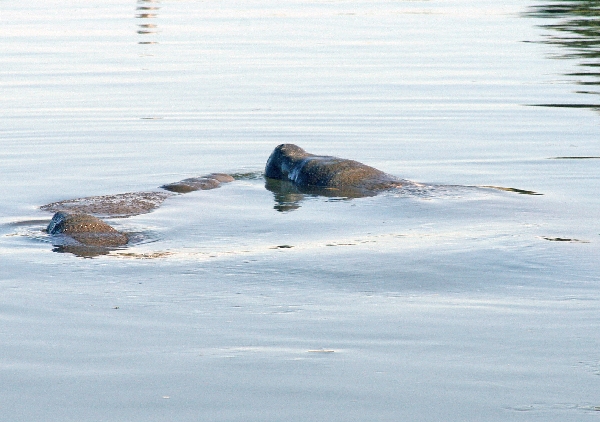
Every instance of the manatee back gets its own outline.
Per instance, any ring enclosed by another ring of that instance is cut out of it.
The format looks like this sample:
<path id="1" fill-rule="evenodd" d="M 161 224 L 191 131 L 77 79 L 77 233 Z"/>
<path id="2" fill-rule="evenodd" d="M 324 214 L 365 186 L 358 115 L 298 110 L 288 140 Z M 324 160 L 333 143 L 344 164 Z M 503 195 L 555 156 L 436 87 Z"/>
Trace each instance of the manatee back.
<path id="1" fill-rule="evenodd" d="M 277 146 L 269 158 L 265 170 L 265 176 L 269 178 L 291 181 L 301 187 L 315 187 L 329 189 L 347 189 L 357 191 L 364 191 L 364 195 L 370 193 L 365 191 L 375 191 L 397 186 L 401 183 L 398 179 L 379 170 L 356 161 L 329 156 L 320 156 L 308 153 L 301 148 L 293 144 L 282 144 Z M 356 191 L 351 194 L 356 195 Z"/>
<path id="2" fill-rule="evenodd" d="M 302 185 L 309 186 L 327 187 L 336 188 L 351 187 L 369 189 L 373 188 L 375 184 L 393 182 L 394 178 L 379 170 L 356 161 L 324 156 L 322 157 L 313 157 L 305 159 L 298 171 L 295 177 L 295 182 Z"/>

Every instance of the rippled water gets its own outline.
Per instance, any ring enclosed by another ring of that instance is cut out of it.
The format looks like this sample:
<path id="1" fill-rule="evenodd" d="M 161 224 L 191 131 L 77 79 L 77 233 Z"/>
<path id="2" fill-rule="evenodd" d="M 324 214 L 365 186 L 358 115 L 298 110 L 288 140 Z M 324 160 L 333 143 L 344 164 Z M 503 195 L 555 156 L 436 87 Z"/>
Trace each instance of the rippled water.
<path id="1" fill-rule="evenodd" d="M 600 406 L 599 270 L 600 144 L 596 83 L 598 10 L 589 2 L 391 1 L 240 2 L 111 0 L 98 3 L 0 2 L 0 169 L 3 198 L 0 208 L 0 420 L 229 420 L 596 420 Z M 82 197 L 157 190 L 160 185 L 213 172 L 234 173 L 238 179 L 217 189 L 169 197 L 154 213 L 106 220 L 131 238 L 130 244 L 103 255 L 81 256 L 59 247 L 44 230 L 52 214 L 38 209 L 46 203 Z M 265 180 L 262 174 L 268 155 L 279 143 L 295 143 L 313 153 L 352 158 L 422 185 L 354 199 L 315 195 Z"/>

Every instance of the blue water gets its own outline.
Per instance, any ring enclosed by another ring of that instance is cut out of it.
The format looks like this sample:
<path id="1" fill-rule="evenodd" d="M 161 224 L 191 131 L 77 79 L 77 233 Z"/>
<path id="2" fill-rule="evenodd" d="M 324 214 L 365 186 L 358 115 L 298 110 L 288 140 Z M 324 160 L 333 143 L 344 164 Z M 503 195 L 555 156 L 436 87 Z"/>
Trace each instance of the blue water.
<path id="1" fill-rule="evenodd" d="M 593 67 L 595 56 L 555 42 L 566 32 L 542 26 L 570 19 L 531 13 L 533 4 L 455 1 L 293 2 L 110 1 L 99 3 L 0 3 L 0 166 L 3 198 L 0 208 L 0 420 L 256 421 L 301 420 L 596 420 L 600 408 L 599 263 L 600 160 L 558 157 L 600 157 L 599 118 L 594 107 L 573 107 L 594 102 L 593 77 L 571 75 Z M 92 259 L 54 251 L 53 239 L 43 231 L 52 214 L 38 210 L 41 205 L 66 199 L 158 189 L 159 185 L 213 172 L 246 173 L 253 175 L 215 189 L 168 198 L 154 213 L 107 221 L 133 237 L 129 246 Z M 295 209 L 281 213 L 261 174 L 270 152 L 280 143 L 296 143 L 310 152 L 354 159 L 426 186 L 421 192 L 401 191 L 353 200 L 312 196 L 298 197 Z M 480 186 L 522 189 L 542 195 L 527 195 Z"/>

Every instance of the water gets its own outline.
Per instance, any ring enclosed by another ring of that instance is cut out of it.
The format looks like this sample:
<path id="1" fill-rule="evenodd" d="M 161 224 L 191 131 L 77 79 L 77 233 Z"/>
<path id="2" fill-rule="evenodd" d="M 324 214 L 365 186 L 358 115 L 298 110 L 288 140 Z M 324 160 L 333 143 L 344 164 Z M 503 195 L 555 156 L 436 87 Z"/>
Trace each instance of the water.
<path id="1" fill-rule="evenodd" d="M 361 2 L 217 2 L 112 0 L 99 3 L 0 2 L 0 170 L 4 200 L 0 204 L 0 396 L 1 420 L 228 420 L 596 420 L 600 408 L 599 301 L 599 160 L 600 150 L 594 74 L 597 13 L 576 1 L 557 14 L 557 3 L 437 1 Z M 46 203 L 79 197 L 152 190 L 164 184 L 213 172 L 250 174 L 220 188 L 172 197 L 153 213 L 107 221 L 133 237 L 130 246 L 93 258 L 54 252 L 52 239 L 42 231 L 52 215 L 38 209 Z M 402 178 L 424 183 L 427 187 L 350 200 L 309 195 L 291 197 L 292 208 L 281 207 L 281 194 L 268 190 L 260 174 L 273 147 L 288 141 L 313 152 L 355 159 Z M 495 186 L 541 193 L 528 195 L 476 186 Z"/>

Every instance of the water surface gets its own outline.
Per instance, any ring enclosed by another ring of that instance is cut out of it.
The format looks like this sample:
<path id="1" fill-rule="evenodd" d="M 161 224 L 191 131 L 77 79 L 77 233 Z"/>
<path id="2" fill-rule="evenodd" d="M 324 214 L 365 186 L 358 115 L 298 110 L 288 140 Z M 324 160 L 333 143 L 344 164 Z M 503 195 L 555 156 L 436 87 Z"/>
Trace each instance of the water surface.
<path id="1" fill-rule="evenodd" d="M 138 1 L 111 0 L 99 3 L 0 2 L 0 170 L 4 200 L 0 202 L 0 404 L 6 420 L 267 420 L 596 420 L 600 409 L 599 300 L 599 123 L 594 90 L 597 13 L 589 2 L 391 1 L 240 2 Z M 133 239 L 127 247 L 89 258 L 56 248 L 44 229 L 52 214 L 39 210 L 40 205 L 72 198 L 154 190 L 164 184 L 213 172 L 246 174 L 222 188 L 169 197 L 154 213 L 106 220 Z M 274 188 L 261 175 L 268 156 L 279 143 L 296 143 L 310 152 L 354 159 L 425 186 L 352 199 Z"/>

